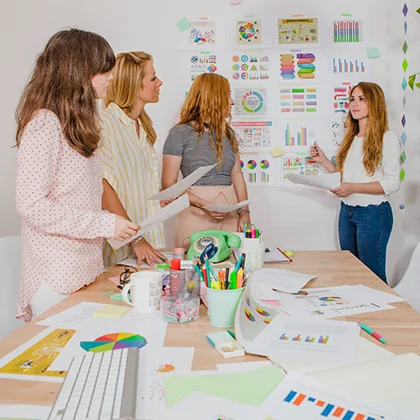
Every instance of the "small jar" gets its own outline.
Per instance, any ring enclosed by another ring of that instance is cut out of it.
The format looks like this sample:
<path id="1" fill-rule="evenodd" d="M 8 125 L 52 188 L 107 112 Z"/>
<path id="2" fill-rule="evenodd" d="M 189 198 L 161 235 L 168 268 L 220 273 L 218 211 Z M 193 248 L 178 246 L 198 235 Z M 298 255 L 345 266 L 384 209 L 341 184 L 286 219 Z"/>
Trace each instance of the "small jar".
<path id="1" fill-rule="evenodd" d="M 174 250 L 174 254 L 173 258 L 183 260 L 185 257 L 185 249 L 183 248 L 175 248 Z"/>
<path id="2" fill-rule="evenodd" d="M 199 318 L 199 312 L 200 298 L 194 295 L 187 294 L 183 296 L 179 295 L 175 295 L 163 296 L 161 299 L 161 317 L 163 321 L 170 323 L 186 323 L 194 321 Z"/>

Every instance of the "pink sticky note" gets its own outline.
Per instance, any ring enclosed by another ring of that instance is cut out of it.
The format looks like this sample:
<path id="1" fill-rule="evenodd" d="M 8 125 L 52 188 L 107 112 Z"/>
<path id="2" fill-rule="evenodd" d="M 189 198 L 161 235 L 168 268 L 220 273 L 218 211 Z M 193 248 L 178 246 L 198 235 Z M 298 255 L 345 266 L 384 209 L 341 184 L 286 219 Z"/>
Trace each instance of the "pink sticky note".
<path id="1" fill-rule="evenodd" d="M 114 284 L 118 285 L 120 284 L 120 280 L 119 276 L 115 277 L 111 277 L 108 279 L 114 283 Z"/>

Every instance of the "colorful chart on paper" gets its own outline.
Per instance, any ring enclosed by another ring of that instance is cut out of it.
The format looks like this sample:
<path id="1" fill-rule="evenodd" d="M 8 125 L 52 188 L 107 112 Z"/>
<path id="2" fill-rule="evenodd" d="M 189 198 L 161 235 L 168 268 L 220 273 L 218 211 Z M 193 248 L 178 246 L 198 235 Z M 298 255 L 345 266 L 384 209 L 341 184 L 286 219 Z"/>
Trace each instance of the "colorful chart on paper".
<path id="1" fill-rule="evenodd" d="M 263 53 L 256 53 L 258 52 L 248 53 L 232 54 L 231 69 L 232 67 L 232 81 L 256 81 L 269 80 L 269 70 L 270 60 L 269 56 Z"/>
<path id="2" fill-rule="evenodd" d="M 113 333 L 107 334 L 97 338 L 93 341 L 84 341 L 80 342 L 80 346 L 85 350 L 89 352 L 101 352 L 120 349 L 129 348 L 142 348 L 147 344 L 147 340 L 141 335 L 123 332 L 118 333 Z"/>
<path id="3" fill-rule="evenodd" d="M 260 149 L 266 149 L 271 147 L 271 139 L 272 121 L 239 121 L 231 123 L 233 129 L 234 129 L 240 148 L 241 149 L 251 150 Z"/>
<path id="4" fill-rule="evenodd" d="M 190 27 L 188 28 L 189 36 L 189 43 L 196 45 L 203 45 L 214 44 L 216 41 L 216 28 L 214 22 L 192 22 Z"/>
<path id="5" fill-rule="evenodd" d="M 333 109 L 334 113 L 346 115 L 349 109 L 351 84 L 350 82 L 344 82 L 339 86 L 335 86 L 333 89 Z"/>
<path id="6" fill-rule="evenodd" d="M 366 61 L 362 54 L 358 55 L 348 55 L 331 55 L 328 57 L 329 65 L 329 72 L 335 74 L 350 74 L 348 75 L 357 74 L 361 74 L 366 73 Z"/>
<path id="7" fill-rule="evenodd" d="M 216 54 L 212 54 L 207 52 L 201 52 L 199 53 L 195 53 L 191 54 L 190 59 L 190 81 L 194 81 L 200 74 L 207 73 L 217 73 L 217 58 Z"/>
<path id="8" fill-rule="evenodd" d="M 257 114 L 262 115 L 266 114 L 267 110 L 267 104 L 266 106 L 267 98 L 267 88 L 234 88 L 234 101 L 235 99 L 234 111 L 235 115 L 244 115 Z"/>
<path id="9" fill-rule="evenodd" d="M 275 185 L 276 179 L 276 173 L 277 171 L 276 166 L 278 166 L 277 162 L 272 157 L 270 153 L 246 153 L 241 155 L 240 162 L 245 181 L 250 186 L 271 186 Z"/>
<path id="10" fill-rule="evenodd" d="M 320 171 L 317 163 L 309 162 L 310 158 L 302 154 L 289 154 L 289 153 L 282 156 L 283 160 L 283 164 L 282 169 L 283 179 L 286 180 L 288 174 L 303 175 L 310 176 L 319 175 Z"/>
<path id="11" fill-rule="evenodd" d="M 66 373 L 65 371 L 47 371 L 49 367 L 60 353 L 60 350 L 65 347 L 77 330 L 55 329 L 55 330 L 24 351 L 0 369 L 0 373 L 48 376 L 57 377 L 65 377 Z"/>
<path id="12" fill-rule="evenodd" d="M 283 81 L 292 81 L 296 79 L 310 80 L 314 80 L 316 77 L 316 57 L 314 53 L 310 52 L 300 53 L 288 53 L 280 54 L 280 76 Z"/>
<path id="13" fill-rule="evenodd" d="M 236 38 L 237 40 L 237 44 L 242 45 L 248 45 L 255 44 L 253 45 L 261 44 L 261 20 L 246 21 L 240 20 L 242 21 L 237 21 L 236 28 L 237 26 L 237 34 Z"/>
<path id="14" fill-rule="evenodd" d="M 318 43 L 318 18 L 293 18 L 289 19 L 278 19 L 278 44 L 301 44 Z"/>
<path id="15" fill-rule="evenodd" d="M 317 95 L 317 87 L 309 87 L 298 86 L 294 87 L 280 87 L 280 111 L 283 113 L 292 113 L 296 114 L 305 113 L 316 113 L 318 108 Z"/>
<path id="16" fill-rule="evenodd" d="M 344 20 L 340 21 L 332 21 L 332 34 L 334 43 L 358 43 L 362 41 L 362 21 L 358 20 Z"/>

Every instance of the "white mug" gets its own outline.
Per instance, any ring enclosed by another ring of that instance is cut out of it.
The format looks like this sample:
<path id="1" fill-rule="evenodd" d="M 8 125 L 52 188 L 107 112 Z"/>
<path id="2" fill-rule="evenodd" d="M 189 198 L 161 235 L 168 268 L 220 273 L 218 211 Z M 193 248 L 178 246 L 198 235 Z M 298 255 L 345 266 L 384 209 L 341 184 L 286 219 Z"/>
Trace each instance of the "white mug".
<path id="1" fill-rule="evenodd" d="M 130 275 L 130 283 L 126 284 L 122 291 L 122 297 L 124 302 L 132 306 L 142 313 L 150 313 L 155 311 L 159 306 L 162 293 L 162 275 L 160 272 L 143 270 Z M 131 301 L 128 299 L 128 294 L 131 288 Z"/>

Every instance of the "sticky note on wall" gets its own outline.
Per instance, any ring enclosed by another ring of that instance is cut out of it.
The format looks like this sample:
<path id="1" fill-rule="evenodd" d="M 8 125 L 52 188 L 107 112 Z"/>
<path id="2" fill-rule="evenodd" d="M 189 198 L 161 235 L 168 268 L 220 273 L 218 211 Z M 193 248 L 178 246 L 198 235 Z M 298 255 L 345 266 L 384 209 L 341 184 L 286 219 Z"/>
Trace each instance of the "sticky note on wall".
<path id="1" fill-rule="evenodd" d="M 285 152 L 284 151 L 281 147 L 271 148 L 270 151 L 271 155 L 275 158 L 276 157 L 282 156 Z"/>
<path id="2" fill-rule="evenodd" d="M 184 17 L 176 23 L 177 26 L 180 31 L 183 31 L 190 27 L 191 25 L 190 21 Z"/>
<path id="3" fill-rule="evenodd" d="M 370 58 L 376 58 L 380 57 L 380 52 L 378 48 L 379 47 L 369 47 L 366 49 L 367 57 Z"/>

